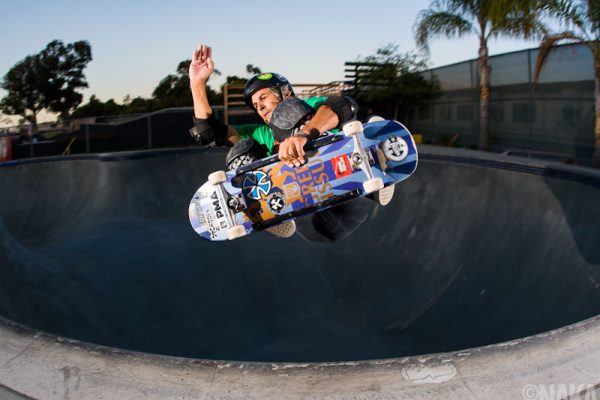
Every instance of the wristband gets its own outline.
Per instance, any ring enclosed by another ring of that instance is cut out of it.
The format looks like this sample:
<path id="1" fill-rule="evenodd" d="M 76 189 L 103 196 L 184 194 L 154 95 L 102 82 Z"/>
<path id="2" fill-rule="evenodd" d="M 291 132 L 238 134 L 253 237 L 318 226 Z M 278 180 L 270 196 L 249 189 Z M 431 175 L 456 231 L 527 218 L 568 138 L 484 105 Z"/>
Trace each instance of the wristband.
<path id="1" fill-rule="evenodd" d="M 308 139 L 310 138 L 310 135 L 307 133 L 300 131 L 296 132 L 295 132 L 290 136 L 295 137 L 304 137 Z"/>

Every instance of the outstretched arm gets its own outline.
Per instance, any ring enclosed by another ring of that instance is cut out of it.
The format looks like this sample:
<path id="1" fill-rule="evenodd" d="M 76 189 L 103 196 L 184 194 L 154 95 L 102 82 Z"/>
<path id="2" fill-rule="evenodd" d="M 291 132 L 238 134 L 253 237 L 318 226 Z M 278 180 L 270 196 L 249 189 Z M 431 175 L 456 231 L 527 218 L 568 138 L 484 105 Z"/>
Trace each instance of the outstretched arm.
<path id="1" fill-rule="evenodd" d="M 212 116 L 212 109 L 208 101 L 206 86 L 208 80 L 214 71 L 214 63 L 212 57 L 212 50 L 210 46 L 202 45 L 195 49 L 192 57 L 192 61 L 189 68 L 189 77 L 194 106 L 194 116 L 198 119 L 206 119 Z"/>
<path id="2" fill-rule="evenodd" d="M 204 45 L 200 45 L 194 50 L 189 69 L 189 77 L 194 109 L 195 126 L 190 132 L 196 141 L 200 144 L 205 144 L 214 141 L 219 145 L 233 146 L 240 139 L 239 135 L 233 127 L 225 125 L 214 119 L 212 109 L 208 101 L 207 90 L 206 86 L 209 79 L 215 69 L 212 57 L 212 51 L 211 47 Z"/>

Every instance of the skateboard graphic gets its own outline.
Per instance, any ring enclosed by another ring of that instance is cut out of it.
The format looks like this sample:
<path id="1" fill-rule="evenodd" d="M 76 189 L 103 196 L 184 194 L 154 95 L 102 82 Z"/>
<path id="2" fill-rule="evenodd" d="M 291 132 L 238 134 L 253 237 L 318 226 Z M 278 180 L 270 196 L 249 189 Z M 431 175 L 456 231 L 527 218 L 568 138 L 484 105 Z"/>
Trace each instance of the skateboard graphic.
<path id="1" fill-rule="evenodd" d="M 303 215 L 315 212 L 374 192 L 408 178 L 416 169 L 418 161 L 417 149 L 411 134 L 401 123 L 389 120 L 361 124 L 358 120 L 347 123 L 343 129 L 344 134 L 331 134 L 318 138 L 305 146 L 305 164 L 297 168 L 289 167 L 279 159 L 277 154 L 227 172 L 220 170 L 209 175 L 208 180 L 196 191 L 189 205 L 189 219 L 194 230 L 205 239 L 213 241 L 233 240 L 255 231 L 260 231 Z"/>

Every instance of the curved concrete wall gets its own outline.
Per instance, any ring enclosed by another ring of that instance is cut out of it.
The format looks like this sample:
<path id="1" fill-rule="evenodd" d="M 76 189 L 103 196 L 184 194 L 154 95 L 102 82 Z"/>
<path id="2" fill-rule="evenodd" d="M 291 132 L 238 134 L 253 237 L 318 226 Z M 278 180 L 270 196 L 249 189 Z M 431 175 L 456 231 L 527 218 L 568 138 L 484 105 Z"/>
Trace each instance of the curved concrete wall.
<path id="1" fill-rule="evenodd" d="M 485 398 L 535 398 L 553 390 L 567 390 L 569 395 L 576 393 L 583 397 L 592 394 L 600 373 L 600 320 L 594 317 L 558 330 L 498 344 L 466 350 L 371 361 L 270 363 L 207 360 L 151 355 L 89 344 L 34 331 L 3 319 L 0 329 L 0 392 L 5 398 L 24 396 L 40 399 L 87 398 L 180 398 L 184 399 L 275 398 Z M 536 176 L 545 181 L 559 208 L 548 208 L 541 219 L 551 225 L 541 230 L 522 225 L 515 226 L 529 234 L 555 230 L 556 226 L 567 226 L 565 236 L 539 248 L 537 260 L 549 264 L 561 253 L 568 253 L 568 259 L 560 260 L 541 275 L 526 275 L 528 285 L 525 291 L 539 297 L 532 305 L 513 303 L 499 306 L 504 318 L 486 327 L 502 329 L 502 323 L 519 327 L 520 319 L 512 320 L 507 310 L 513 309 L 515 315 L 528 307 L 546 314 L 554 313 L 562 303 L 567 305 L 559 313 L 566 317 L 571 313 L 596 314 L 594 292 L 598 255 L 594 242 L 598 225 L 594 205 L 587 210 L 577 201 L 598 191 L 600 176 L 596 171 L 465 151 L 424 147 L 420 148 L 423 162 L 437 175 L 449 170 L 448 180 L 454 176 L 452 166 L 501 175 L 491 186 L 507 189 L 522 175 Z M 79 224 L 94 217 L 117 216 L 106 204 L 134 204 L 139 200 L 126 190 L 131 179 L 142 179 L 144 185 L 151 186 L 161 171 L 148 169 L 148 163 L 141 163 L 121 182 L 110 181 L 111 173 L 95 173 L 94 187 L 114 187 L 102 201 L 89 202 L 82 198 L 87 193 L 104 193 L 100 190 L 80 192 L 74 189 L 73 200 L 61 215 L 61 207 L 32 216 L 39 229 L 31 230 L 32 223 L 4 216 L 3 250 L 13 250 L 2 262 L 30 263 L 22 267 L 48 265 L 33 248 L 69 235 L 69 224 L 57 225 L 68 214 Z M 465 307 L 451 293 L 464 289 L 475 290 L 474 286 L 464 286 L 463 280 L 476 279 L 479 275 L 453 275 L 451 268 L 446 278 L 452 284 L 437 286 L 420 304 L 418 316 L 408 315 L 396 320 L 384 318 L 381 325 L 389 332 L 403 331 L 417 320 L 426 330 L 436 307 Z M 165 197 L 174 196 L 182 183 L 171 179 L 172 190 L 154 189 L 155 207 L 144 207 L 143 213 L 164 212 Z M 384 235 L 406 240 L 410 236 L 438 243 L 440 236 L 410 232 L 410 228 L 421 224 L 395 227 Z M 395 201 L 406 202 L 417 194 L 436 195 L 436 188 L 423 185 L 406 191 L 400 188 Z M 531 292 L 531 279 L 541 281 L 548 275 L 562 280 L 539 292 Z M 446 204 L 444 215 L 451 216 L 456 205 L 453 197 L 439 192 L 440 204 Z M 586 278 L 592 287 L 584 296 L 566 296 L 583 285 Z M 41 193 L 54 193 L 52 177 L 40 180 L 49 186 L 36 188 Z M 451 248 L 454 258 L 461 259 L 473 246 Z M 469 319 L 458 316 L 465 336 L 480 334 L 485 331 L 467 332 Z M 24 200 L 18 206 L 27 209 L 27 202 L 40 202 L 25 193 L 15 193 Z M 202 181 L 206 171 L 195 171 L 193 179 L 187 174 L 180 179 Z M 477 222 L 490 220 L 493 208 L 471 220 Z M 163 153 L 168 157 L 187 157 L 190 153 L 177 151 Z M 514 249 L 514 254 L 526 256 L 525 250 L 534 244 Z M 436 214 L 429 208 L 415 219 Z M 151 153 L 137 153 L 132 158 L 155 156 Z M 463 309 L 463 314 L 480 312 L 475 308 Z M 485 293 L 477 293 L 481 301 L 485 307 Z M 563 209 L 563 214 L 557 217 L 551 211 Z M 431 227 L 438 227 L 434 218 L 428 220 Z M 559 270 L 566 261 L 571 270 Z M 496 274 L 491 280 L 502 280 L 502 274 Z M 473 197 L 479 199 L 481 191 L 475 190 Z M 79 179 L 71 166 L 72 179 Z M 100 170 L 114 168 L 106 163 Z M 502 193 L 486 189 L 485 194 Z M 5 294 L 4 301 L 16 298 Z M 123 155 L 123 160 L 131 160 L 130 155 Z M 517 203 L 512 209 L 520 213 Z M 551 251 L 560 243 L 556 254 Z M 541 321 L 536 329 L 546 326 Z M 462 199 L 469 191 L 462 190 Z"/>

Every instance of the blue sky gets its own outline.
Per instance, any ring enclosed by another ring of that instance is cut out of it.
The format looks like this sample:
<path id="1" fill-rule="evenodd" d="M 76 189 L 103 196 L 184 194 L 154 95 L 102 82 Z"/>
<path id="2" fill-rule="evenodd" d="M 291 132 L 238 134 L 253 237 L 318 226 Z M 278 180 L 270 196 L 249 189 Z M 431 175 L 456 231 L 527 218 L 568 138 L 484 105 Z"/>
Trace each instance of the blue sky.
<path id="1" fill-rule="evenodd" d="M 78 0 L 26 1 L 4 0 L 1 7 L 0 36 L 0 75 L 4 76 L 11 67 L 26 56 L 40 51 L 50 40 L 57 39 L 67 42 L 86 40 L 91 43 L 93 59 L 85 71 L 90 88 L 83 91 L 86 101 L 92 93 L 104 101 L 112 98 L 119 103 L 126 95 L 148 97 L 161 79 L 174 71 L 180 61 L 190 58 L 194 47 L 201 43 L 211 44 L 216 67 L 224 74 L 211 80 L 212 87 L 218 87 L 227 75 L 246 76 L 245 65 L 251 63 L 263 69 L 280 72 L 295 83 L 326 83 L 344 78 L 344 62 L 372 54 L 381 46 L 391 42 L 399 45 L 402 51 L 416 50 L 412 28 L 418 12 L 429 6 L 430 0 L 397 1 L 305 0 L 297 2 L 150 0 L 117 1 L 113 0 L 95 1 Z M 477 57 L 478 42 L 475 37 L 450 40 L 441 37 L 431 43 L 430 66 L 435 67 Z M 518 40 L 499 40 L 490 42 L 490 53 L 494 54 L 534 47 L 537 43 Z M 6 93 L 0 89 L 0 98 Z"/>

